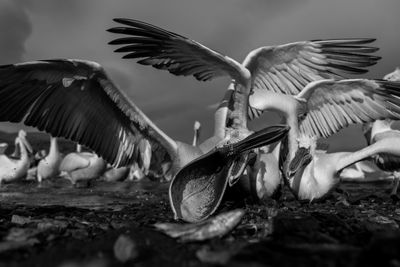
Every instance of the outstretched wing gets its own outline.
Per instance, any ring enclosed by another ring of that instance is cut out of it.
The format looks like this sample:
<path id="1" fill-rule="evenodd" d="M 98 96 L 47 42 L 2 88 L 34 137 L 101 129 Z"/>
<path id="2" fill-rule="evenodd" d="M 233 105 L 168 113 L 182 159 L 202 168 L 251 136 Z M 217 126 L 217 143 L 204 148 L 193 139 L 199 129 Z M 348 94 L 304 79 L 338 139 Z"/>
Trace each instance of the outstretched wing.
<path id="1" fill-rule="evenodd" d="M 115 166 L 123 166 L 135 161 L 135 147 L 143 137 L 149 140 L 154 150 L 161 150 L 168 154 L 176 148 L 176 143 L 158 129 L 109 79 L 101 66 L 95 62 L 76 60 L 63 60 L 47 60 L 0 66 L 0 121 L 21 122 L 47 132 L 56 137 L 62 137 L 73 140 L 90 148 Z"/>
<path id="2" fill-rule="evenodd" d="M 296 97 L 299 101 L 302 111 L 305 115 L 299 125 L 301 132 L 308 135 L 320 137 L 327 137 L 337 132 L 342 128 L 355 123 L 363 123 L 386 118 L 400 119 L 400 82 L 394 82 L 379 80 L 355 79 L 338 81 L 328 80 L 314 82 L 310 84 L 300 93 Z"/>
<path id="3" fill-rule="evenodd" d="M 136 20 L 119 18 L 113 21 L 124 25 L 124 27 L 117 27 L 107 30 L 110 32 L 129 36 L 112 40 L 109 44 L 123 46 L 115 50 L 115 52 L 129 53 L 122 57 L 140 59 L 137 63 L 145 65 L 151 65 L 158 69 L 165 69 L 174 75 L 193 76 L 198 80 L 205 81 L 221 76 L 229 75 L 238 81 L 243 82 L 248 78 L 248 71 L 237 62 L 230 58 L 210 49 L 203 45 L 193 40 L 150 24 Z"/>
<path id="4" fill-rule="evenodd" d="M 343 79 L 343 73 L 354 74 L 362 74 L 368 71 L 366 68 L 377 63 L 380 57 L 368 54 L 376 52 L 379 48 L 364 46 L 376 40 L 374 39 L 333 39 L 331 40 L 318 40 L 297 42 L 276 46 L 263 47 L 253 50 L 244 60 L 243 64 L 250 72 L 252 76 L 252 90 L 267 90 L 279 93 L 294 95 L 299 93 L 308 83 L 323 79 Z M 251 105 L 250 100 L 249 113 L 250 119 L 258 117 L 262 112 Z"/>

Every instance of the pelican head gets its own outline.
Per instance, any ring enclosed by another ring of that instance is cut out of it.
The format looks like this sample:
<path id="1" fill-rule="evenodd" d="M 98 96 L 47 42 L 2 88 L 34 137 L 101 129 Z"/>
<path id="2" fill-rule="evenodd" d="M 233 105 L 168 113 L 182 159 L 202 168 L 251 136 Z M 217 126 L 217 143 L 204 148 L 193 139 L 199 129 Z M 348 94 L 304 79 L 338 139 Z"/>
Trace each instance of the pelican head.
<path id="1" fill-rule="evenodd" d="M 28 141 L 27 141 L 25 137 L 26 137 L 26 133 L 24 132 L 25 133 L 21 135 L 21 130 L 18 136 L 15 141 L 15 143 L 20 145 L 24 146 L 29 153 L 32 153 L 33 151 L 32 147 L 31 146 Z"/>
<path id="2" fill-rule="evenodd" d="M 400 69 L 398 66 L 394 71 L 384 76 L 384 80 L 395 81 L 399 81 L 400 79 Z"/>
<path id="3" fill-rule="evenodd" d="M 316 149 L 316 139 L 315 137 L 311 137 L 307 135 L 300 135 L 297 140 L 298 142 L 298 148 L 293 158 L 290 162 L 286 172 L 286 175 L 289 180 L 293 178 L 300 171 L 311 162 L 315 153 Z"/>

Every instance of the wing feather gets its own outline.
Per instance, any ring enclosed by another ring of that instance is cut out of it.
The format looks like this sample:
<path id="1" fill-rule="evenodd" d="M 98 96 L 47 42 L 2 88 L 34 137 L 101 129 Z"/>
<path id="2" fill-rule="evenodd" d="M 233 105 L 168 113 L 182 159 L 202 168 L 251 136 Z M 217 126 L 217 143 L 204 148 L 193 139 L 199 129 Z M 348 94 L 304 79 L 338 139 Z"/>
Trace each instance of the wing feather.
<path id="1" fill-rule="evenodd" d="M 347 126 L 356 123 L 363 123 L 386 118 L 396 119 L 400 119 L 400 82 L 389 82 L 381 80 L 354 79 L 340 81 L 328 80 L 324 80 L 311 83 L 300 93 L 295 97 L 303 100 L 299 102 L 306 111 L 306 114 L 300 123 L 300 129 L 303 134 L 320 137 L 327 137 Z"/>
<path id="2" fill-rule="evenodd" d="M 269 90 L 286 94 L 296 95 L 310 82 L 325 79 L 343 79 L 345 74 L 362 74 L 367 72 L 367 68 L 377 63 L 380 57 L 368 54 L 376 52 L 379 48 L 364 46 L 376 40 L 374 39 L 368 39 L 339 39 L 317 40 L 298 42 L 276 46 L 262 47 L 252 51 L 244 60 L 243 65 L 248 68 L 252 76 L 252 90 Z M 266 78 L 271 81 L 271 72 L 280 80 L 278 87 L 264 85 L 258 81 Z M 252 120 L 255 117 L 249 116 Z"/>
<path id="3" fill-rule="evenodd" d="M 197 80 L 204 81 L 213 79 L 217 77 L 228 75 L 240 82 L 247 82 L 248 76 L 248 72 L 242 65 L 230 58 L 210 49 L 203 45 L 195 41 L 180 35 L 141 21 L 129 19 L 118 18 L 113 20 L 120 24 L 124 25 L 124 27 L 115 27 L 108 30 L 109 32 L 130 36 L 116 39 L 110 42 L 111 45 L 124 45 L 114 51 L 121 53 L 128 53 L 123 58 L 139 58 L 138 64 L 151 65 L 156 68 L 168 70 L 171 74 L 184 76 L 193 75 Z"/>

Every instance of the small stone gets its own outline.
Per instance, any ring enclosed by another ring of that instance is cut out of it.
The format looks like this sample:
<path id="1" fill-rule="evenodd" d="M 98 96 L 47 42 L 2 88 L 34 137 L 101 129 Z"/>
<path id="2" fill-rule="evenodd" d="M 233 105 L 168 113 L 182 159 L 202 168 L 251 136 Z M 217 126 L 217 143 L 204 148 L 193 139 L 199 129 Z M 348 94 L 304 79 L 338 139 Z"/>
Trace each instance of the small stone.
<path id="1" fill-rule="evenodd" d="M 30 217 L 26 217 L 18 215 L 13 215 L 11 219 L 11 223 L 12 223 L 16 224 L 21 225 L 27 224 L 33 221 L 32 220 Z"/>
<path id="2" fill-rule="evenodd" d="M 60 230 L 65 229 L 67 228 L 68 224 L 67 222 L 58 220 L 45 219 L 39 222 L 38 221 L 37 228 L 40 230 L 46 231 L 47 230 L 56 229 Z"/>
<path id="3" fill-rule="evenodd" d="M 139 253 L 137 245 L 131 238 L 125 235 L 120 235 L 116 241 L 114 245 L 114 254 L 116 258 L 117 259 L 121 262 L 123 263 L 132 260 L 136 259 L 139 255 Z"/>

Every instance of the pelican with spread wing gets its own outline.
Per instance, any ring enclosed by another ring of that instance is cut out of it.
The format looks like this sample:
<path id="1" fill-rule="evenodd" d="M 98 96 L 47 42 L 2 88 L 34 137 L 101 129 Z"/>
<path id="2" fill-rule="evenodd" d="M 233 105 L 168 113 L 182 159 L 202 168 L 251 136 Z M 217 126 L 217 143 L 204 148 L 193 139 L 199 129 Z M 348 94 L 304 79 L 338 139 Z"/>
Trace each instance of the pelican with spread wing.
<path id="1" fill-rule="evenodd" d="M 81 60 L 47 60 L 0 66 L 0 121 L 21 122 L 47 132 L 56 137 L 62 137 L 75 141 L 92 149 L 99 155 L 116 167 L 128 165 L 137 160 L 140 154 L 136 148 L 143 139 L 150 142 L 152 151 L 151 155 L 154 161 L 162 164 L 167 161 L 172 161 L 172 165 L 168 171 L 167 175 L 172 176 L 183 166 L 195 158 L 209 151 L 222 139 L 214 137 L 197 147 L 173 140 L 162 131 L 112 82 L 99 64 L 94 62 Z"/>
<path id="2" fill-rule="evenodd" d="M 298 133 L 298 108 L 306 108 L 307 104 L 317 100 L 319 96 L 315 93 L 313 101 L 302 101 L 301 91 L 311 82 L 321 80 L 332 79 L 322 83 L 332 83 L 336 80 L 342 79 L 344 73 L 355 74 L 361 74 L 368 72 L 366 68 L 375 64 L 381 58 L 370 54 L 376 52 L 378 48 L 366 46 L 375 39 L 338 39 L 305 41 L 275 46 L 261 47 L 250 52 L 245 59 L 242 64 L 199 43 L 183 36 L 147 23 L 136 20 L 126 19 L 114 19 L 122 26 L 109 29 L 112 33 L 125 35 L 110 42 L 113 45 L 121 45 L 115 52 L 126 53 L 123 57 L 137 59 L 139 64 L 150 65 L 158 69 L 164 69 L 175 75 L 192 76 L 201 81 L 206 81 L 224 75 L 230 76 L 233 80 L 224 98 L 216 112 L 215 123 L 215 133 L 221 136 L 233 137 L 230 129 L 241 129 L 236 134 L 247 130 L 247 117 L 253 118 L 257 117 L 265 110 L 276 109 L 284 114 L 290 127 L 289 138 L 291 146 L 289 159 L 293 158 L 297 145 L 296 140 Z M 260 150 L 253 166 L 249 173 L 259 184 L 266 183 L 273 183 L 267 185 L 268 189 L 276 188 L 280 182 L 278 162 L 279 146 L 272 148 L 264 148 Z M 331 111 L 318 113 L 320 106 L 315 106 L 315 110 L 306 120 L 307 130 L 318 130 L 310 127 L 322 127 L 323 137 L 332 134 L 331 129 L 325 129 L 326 125 L 310 125 L 311 121 L 321 122 L 337 115 Z M 337 131 L 352 122 L 352 105 L 345 105 L 346 114 L 339 118 L 345 120 L 331 126 Z M 349 96 L 336 91 L 338 100 L 349 98 Z M 358 98 L 363 92 L 353 92 L 350 97 Z M 265 194 L 271 195 L 276 190 L 264 190 Z M 327 94 L 326 100 L 331 98 L 333 94 Z M 298 94 L 297 98 L 289 97 Z M 259 187 L 264 188 L 264 184 Z"/>

